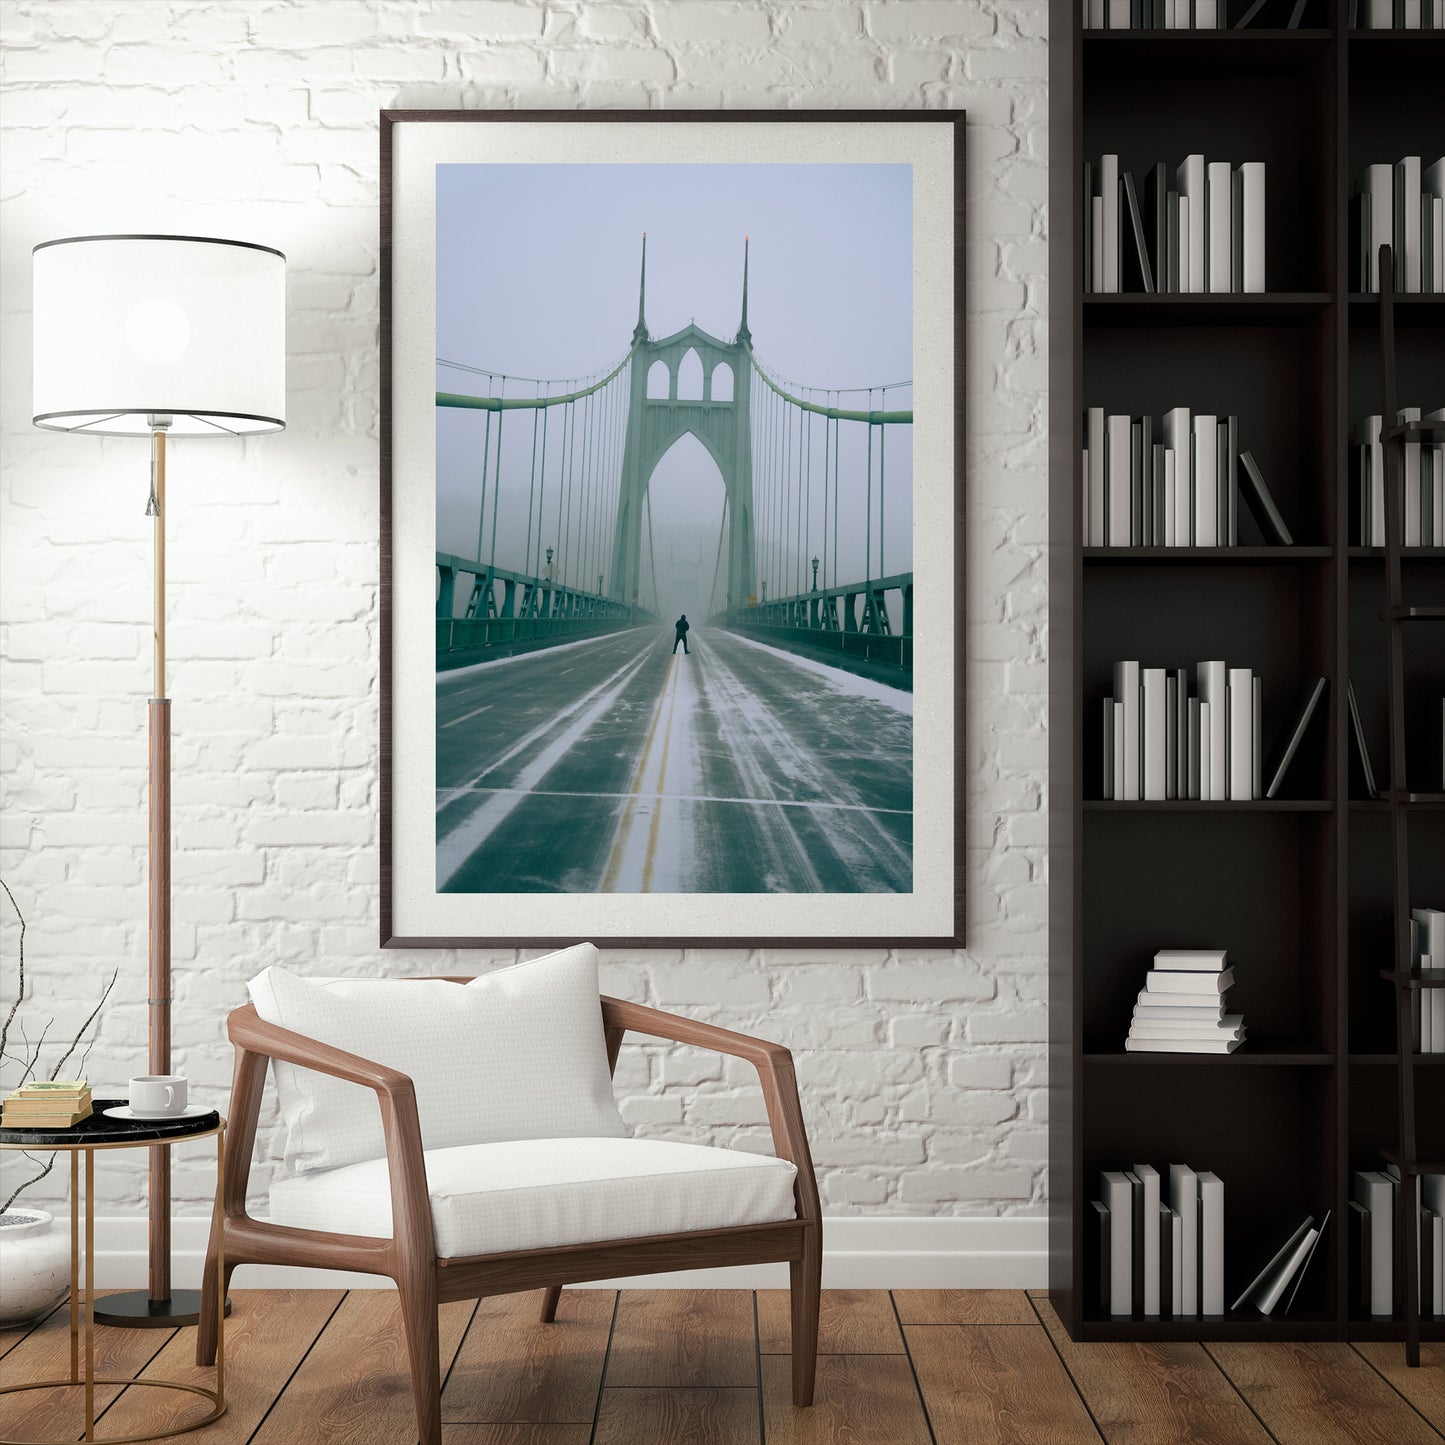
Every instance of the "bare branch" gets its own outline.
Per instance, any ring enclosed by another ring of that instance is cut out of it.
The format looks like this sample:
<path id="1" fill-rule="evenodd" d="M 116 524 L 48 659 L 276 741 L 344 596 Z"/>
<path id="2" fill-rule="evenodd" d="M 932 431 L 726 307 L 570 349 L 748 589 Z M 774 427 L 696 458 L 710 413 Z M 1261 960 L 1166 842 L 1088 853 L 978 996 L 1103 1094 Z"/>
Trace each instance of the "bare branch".
<path id="1" fill-rule="evenodd" d="M 21 1183 L 0 1206 L 0 1214 L 7 1213 L 17 1197 L 25 1190 L 38 1182 L 51 1172 L 57 1155 L 53 1152 L 38 1173 Z M 23 1155 L 33 1163 L 39 1163 L 38 1159 L 27 1151 L 22 1151 Z"/>
<path id="2" fill-rule="evenodd" d="M 18 947 L 17 994 L 0 1029 L 0 1053 L 3 1053 L 8 1037 L 10 1026 L 25 995 L 25 963 L 24 944 L 26 928 L 26 921 L 7 884 L 0 878 L 0 886 L 19 920 L 20 929 Z"/>
<path id="3" fill-rule="evenodd" d="M 94 1021 L 108 998 L 116 982 L 118 975 L 118 965 L 92 1012 L 87 1018 L 65 1052 L 56 1063 L 49 1076 L 53 1080 L 59 1077 L 59 1072 L 75 1051 L 86 1031 Z"/>

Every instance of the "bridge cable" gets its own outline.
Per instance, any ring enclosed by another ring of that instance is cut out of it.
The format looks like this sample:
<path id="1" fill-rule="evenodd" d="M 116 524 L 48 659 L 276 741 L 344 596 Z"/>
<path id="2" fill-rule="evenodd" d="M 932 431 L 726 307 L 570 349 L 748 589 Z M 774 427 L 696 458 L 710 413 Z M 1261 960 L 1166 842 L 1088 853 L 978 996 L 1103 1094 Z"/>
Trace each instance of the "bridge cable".
<path id="1" fill-rule="evenodd" d="M 783 485 L 783 506 L 781 531 L 783 548 L 779 571 L 779 586 L 781 595 L 786 595 L 785 576 L 791 574 L 792 529 L 793 513 L 792 438 L 793 409 L 785 404 L 784 409 Z"/>
<path id="2" fill-rule="evenodd" d="M 886 565 L 885 538 L 885 455 L 887 427 L 879 427 L 879 564 L 880 576 L 888 575 Z M 880 410 L 886 411 L 886 387 L 880 391 Z"/>
<path id="3" fill-rule="evenodd" d="M 591 475 L 591 463 L 592 431 L 594 411 L 592 400 L 589 396 L 586 403 L 584 426 L 582 471 L 579 479 L 578 518 L 578 535 L 574 541 L 569 542 L 568 553 L 569 576 L 573 587 L 585 593 L 588 589 L 580 583 L 581 567 L 585 565 L 585 547 L 587 508 Z M 574 562 L 574 548 L 578 555 Z"/>
<path id="4" fill-rule="evenodd" d="M 503 421 L 506 412 L 499 411 L 497 423 L 498 439 L 495 484 L 493 490 L 493 508 L 491 530 L 491 540 L 489 560 L 489 571 L 495 571 L 495 558 L 498 512 L 501 487 Z M 502 376 L 500 396 L 504 397 L 507 377 Z"/>
<path id="5" fill-rule="evenodd" d="M 865 527 L 865 585 L 871 582 L 872 561 L 871 546 L 872 467 L 872 426 L 870 422 L 866 430 L 867 449 Z M 865 597 L 865 614 L 871 618 L 871 613 L 866 612 L 871 599 L 871 589 Z M 872 412 L 872 387 L 868 393 L 869 412 Z"/>
<path id="6" fill-rule="evenodd" d="M 654 536 L 649 485 L 645 493 L 649 552 L 649 561 L 652 575 L 653 593 L 653 610 L 660 613 L 660 602 L 657 573 L 655 563 Z"/>
<path id="7" fill-rule="evenodd" d="M 725 485 L 722 515 L 720 522 L 717 552 L 715 556 L 714 570 L 705 617 L 711 617 L 715 611 L 715 596 L 724 536 L 726 531 L 729 506 L 728 494 Z M 730 594 L 728 600 L 731 604 Z"/>
<path id="8" fill-rule="evenodd" d="M 807 414 L 807 462 L 806 469 L 807 485 L 806 498 L 807 502 L 805 526 L 806 544 L 804 548 L 804 566 L 808 566 L 807 554 L 811 549 L 811 522 L 812 446 L 813 429 L 812 414 Z M 805 572 L 805 582 L 808 580 Z"/>
<path id="9" fill-rule="evenodd" d="M 839 490 L 839 473 L 841 446 L 841 426 L 839 420 L 834 418 L 833 477 L 833 586 L 837 587 L 838 553 L 838 534 L 840 501 Z"/>
<path id="10" fill-rule="evenodd" d="M 490 440 L 492 413 L 488 411 L 486 417 L 483 466 L 482 471 L 482 484 L 479 513 L 477 552 L 477 564 L 481 566 L 484 541 L 487 492 L 490 457 Z"/>
<path id="11" fill-rule="evenodd" d="M 806 472 L 804 466 L 804 424 L 808 417 L 808 413 L 800 411 L 798 417 L 798 467 L 797 528 L 796 557 L 795 562 L 797 583 L 795 587 L 795 595 L 800 595 L 805 591 L 806 563 L 806 545 L 803 533 L 804 519 L 804 496 L 806 489 Z"/>
<path id="12" fill-rule="evenodd" d="M 532 442 L 532 451 L 529 482 L 527 529 L 522 571 L 525 576 L 530 570 L 532 522 L 532 509 L 535 498 L 536 484 L 537 427 L 539 417 L 545 413 L 539 408 L 534 411 L 534 426 Z"/>
<path id="13" fill-rule="evenodd" d="M 831 424 L 826 415 L 824 419 L 825 435 L 825 447 L 823 469 L 823 547 L 822 551 L 823 573 L 823 584 L 826 589 L 829 584 L 829 518 L 830 514 L 828 489 L 831 454 Z"/>
<path id="14" fill-rule="evenodd" d="M 537 516 L 537 547 L 535 563 L 531 567 L 531 576 L 540 580 L 543 546 L 546 480 L 546 465 L 548 438 L 550 427 L 550 409 L 543 411 L 542 428 L 542 445 Z M 540 589 L 534 588 L 534 605 L 537 599 L 536 594 Z"/>

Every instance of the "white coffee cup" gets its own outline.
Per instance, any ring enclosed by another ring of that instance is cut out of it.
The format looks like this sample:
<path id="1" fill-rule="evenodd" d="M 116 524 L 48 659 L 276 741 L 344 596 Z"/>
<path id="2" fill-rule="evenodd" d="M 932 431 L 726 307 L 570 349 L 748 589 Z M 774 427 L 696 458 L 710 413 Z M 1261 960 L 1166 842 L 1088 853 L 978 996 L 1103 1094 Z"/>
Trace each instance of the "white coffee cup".
<path id="1" fill-rule="evenodd" d="M 138 1115 L 161 1117 L 175 1116 L 184 1112 L 187 1104 L 187 1079 L 177 1075 L 147 1075 L 134 1077 L 129 1081 L 129 1101 L 132 1112 Z"/>

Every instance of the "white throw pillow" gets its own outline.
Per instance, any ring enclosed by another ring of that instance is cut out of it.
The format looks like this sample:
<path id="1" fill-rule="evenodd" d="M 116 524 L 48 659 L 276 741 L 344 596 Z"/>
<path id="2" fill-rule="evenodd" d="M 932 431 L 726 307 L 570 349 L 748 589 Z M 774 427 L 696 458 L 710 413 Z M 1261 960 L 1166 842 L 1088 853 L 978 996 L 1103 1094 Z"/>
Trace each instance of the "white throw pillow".
<path id="1" fill-rule="evenodd" d="M 274 965 L 250 982 L 249 992 L 259 1015 L 268 1022 L 400 1071 L 413 1079 L 424 1148 L 431 1149 L 514 1140 L 629 1135 L 613 1098 L 600 1010 L 596 948 L 583 944 L 458 984 L 437 980 L 305 979 Z M 371 1089 L 278 1060 L 274 1066 L 280 1105 L 287 1128 L 286 1164 L 294 1176 L 384 1156 L 385 1146 L 377 1095 Z"/>

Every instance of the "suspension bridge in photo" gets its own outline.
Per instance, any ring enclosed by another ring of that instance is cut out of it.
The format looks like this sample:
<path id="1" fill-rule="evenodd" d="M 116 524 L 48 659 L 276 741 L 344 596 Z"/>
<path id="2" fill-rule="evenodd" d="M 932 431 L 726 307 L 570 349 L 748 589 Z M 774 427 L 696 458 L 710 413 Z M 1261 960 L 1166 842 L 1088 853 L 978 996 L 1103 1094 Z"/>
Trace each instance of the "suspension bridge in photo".
<path id="1" fill-rule="evenodd" d="M 789 383 L 756 357 L 749 328 L 746 241 L 739 327 L 729 342 L 694 324 L 658 339 L 646 329 L 646 242 L 644 236 L 637 321 L 625 353 L 602 371 L 569 381 L 529 380 L 438 358 L 439 368 L 485 381 L 485 394 L 438 390 L 437 408 L 481 414 L 467 443 L 478 472 L 475 555 L 437 552 L 437 889 L 466 892 L 908 892 L 912 887 L 912 569 L 888 571 L 890 430 L 912 426 L 911 382 L 838 390 Z M 690 657 L 662 614 L 650 485 L 659 463 L 683 436 L 695 437 L 716 465 L 724 487 L 712 566 L 696 579 Z M 893 447 L 894 553 L 911 557 L 911 453 Z"/>

